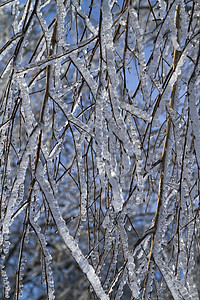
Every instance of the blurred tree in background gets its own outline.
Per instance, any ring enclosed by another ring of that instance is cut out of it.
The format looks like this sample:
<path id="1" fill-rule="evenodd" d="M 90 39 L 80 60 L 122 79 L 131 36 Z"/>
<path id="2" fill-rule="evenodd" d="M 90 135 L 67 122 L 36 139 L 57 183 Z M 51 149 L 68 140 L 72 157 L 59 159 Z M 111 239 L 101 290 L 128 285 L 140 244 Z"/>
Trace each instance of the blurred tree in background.
<path id="1" fill-rule="evenodd" d="M 81 0 L 1 0 L 0 5 L 0 222 L 0 299 L 104 299 L 199 299 L 200 291 L 199 243 L 200 227 L 199 211 L 200 177 L 200 8 L 198 0 L 134 0 Z"/>

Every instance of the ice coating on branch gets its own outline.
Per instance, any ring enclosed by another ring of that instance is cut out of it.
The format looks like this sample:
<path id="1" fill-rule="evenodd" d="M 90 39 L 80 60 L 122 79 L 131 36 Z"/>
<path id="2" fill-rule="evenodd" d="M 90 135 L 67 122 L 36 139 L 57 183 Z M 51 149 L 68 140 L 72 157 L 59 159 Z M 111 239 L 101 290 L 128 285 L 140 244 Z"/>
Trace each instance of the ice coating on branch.
<path id="1" fill-rule="evenodd" d="M 138 135 L 132 121 L 130 114 L 129 113 L 127 117 L 129 125 L 131 137 L 134 147 L 136 159 L 136 163 L 137 181 L 137 185 L 139 192 L 136 197 L 136 202 L 139 203 L 143 201 L 143 191 L 144 187 L 143 168 L 143 160 L 141 148 L 141 143 L 139 139 Z"/>
<path id="2" fill-rule="evenodd" d="M 166 4 L 165 0 L 158 0 L 159 4 L 159 6 L 160 10 L 159 8 L 160 15 L 163 19 L 164 17 L 164 16 L 166 8 Z"/>
<path id="3" fill-rule="evenodd" d="M 16 1 L 8 3 L 12 5 L 13 35 L 1 51 L 3 70 L 1 74 L 3 87 L 0 102 L 0 162 L 1 184 L 0 188 L 1 220 L 3 233 L 0 237 L 0 243 L 3 247 L 1 266 L 4 289 L 8 292 L 8 281 L 5 271 L 12 261 L 9 241 L 14 242 L 15 224 L 22 227 L 24 212 L 30 210 L 28 230 L 35 236 L 29 243 L 38 243 L 43 258 L 42 278 L 47 284 L 50 299 L 54 298 L 53 278 L 51 268 L 51 257 L 48 251 L 59 253 L 52 265 L 56 271 L 62 266 L 62 271 L 68 270 L 59 255 L 65 255 L 67 245 L 75 260 L 86 275 L 98 299 L 124 299 L 127 294 L 134 299 L 164 299 L 166 295 L 178 299 L 198 298 L 198 287 L 195 276 L 198 266 L 196 262 L 196 239 L 200 225 L 198 216 L 200 147 L 198 130 L 199 118 L 199 69 L 197 65 L 199 26 L 199 8 L 195 1 L 186 4 L 184 0 L 163 0 L 142 2 L 137 0 L 129 1 L 40 0 Z M 47 81 L 46 69 L 50 70 L 50 82 L 47 90 L 48 98 L 44 116 L 46 120 L 43 127 L 36 126 Z M 175 14 L 176 6 L 180 5 L 180 30 L 176 29 Z M 27 276 L 34 274 L 38 266 L 33 264 L 31 271 L 27 267 Z M 175 64 L 173 58 L 174 49 L 181 50 Z M 61 235 L 65 244 L 55 244 Z M 22 255 L 30 253 L 25 244 Z M 174 105 L 169 104 L 173 93 Z M 23 274 L 19 273 L 20 286 Z M 170 123 L 171 127 L 168 135 L 167 128 Z M 60 288 L 66 289 L 61 281 Z M 155 216 L 157 202 L 159 208 Z M 26 201 L 30 190 L 31 197 Z M 58 230 L 54 232 L 55 222 Z M 168 138 L 167 147 L 163 146 Z M 5 0 L 0 6 L 4 8 Z M 42 136 L 40 145 L 38 137 Z M 74 233 L 79 243 L 73 237 Z M 191 77 L 195 67 L 195 74 Z"/>
<path id="4" fill-rule="evenodd" d="M 64 242 L 71 252 L 74 259 L 75 259 L 79 266 L 86 275 L 94 290 L 97 296 L 101 299 L 105 300 L 109 300 L 109 297 L 105 293 L 101 285 L 100 281 L 93 268 L 88 262 L 82 253 L 78 245 L 74 239 L 69 233 L 68 229 L 64 220 L 61 215 L 57 200 L 54 197 L 50 186 L 47 180 L 43 177 L 42 173 L 42 167 L 39 162 L 36 175 L 38 182 L 41 186 L 42 190 L 45 195 L 53 217 L 59 233 L 62 238 Z"/>
<path id="5" fill-rule="evenodd" d="M 54 92 L 56 89 L 57 91 L 61 89 L 62 88 L 61 79 L 60 81 L 61 75 L 61 67 L 62 67 L 61 63 L 62 59 L 58 59 L 55 61 L 54 70 L 54 75 L 55 73 L 54 77 L 55 75 L 54 80 L 54 84 L 55 86 L 53 88 Z"/>
<path id="6" fill-rule="evenodd" d="M 123 102 L 120 104 L 122 109 L 124 109 L 130 113 L 138 118 L 142 119 L 148 122 L 151 122 L 152 118 L 152 116 L 148 113 L 141 109 L 133 105 Z"/>
<path id="7" fill-rule="evenodd" d="M 49 52 L 51 40 L 51 34 L 48 28 L 48 26 L 42 12 L 41 11 L 41 0 L 39 0 L 36 10 L 37 12 L 37 16 L 39 19 L 40 25 L 42 28 L 47 45 L 47 48 Z"/>
<path id="8" fill-rule="evenodd" d="M 56 37 L 58 40 L 58 51 L 61 52 L 65 42 L 65 25 L 66 9 L 64 5 L 64 1 L 62 0 L 58 0 L 57 3 L 57 33 Z"/>
<path id="9" fill-rule="evenodd" d="M 24 184 L 25 176 L 29 161 L 28 156 L 33 154 L 35 151 L 37 143 L 37 135 L 39 130 L 39 126 L 35 131 L 30 138 L 28 143 L 26 147 L 26 150 L 22 156 L 18 171 L 17 172 L 16 180 L 14 181 L 14 185 L 11 190 L 9 196 L 7 200 L 7 208 L 3 220 L 2 232 L 0 236 L 0 244 L 2 243 L 3 239 L 3 235 L 8 234 L 9 234 L 9 228 L 11 225 L 13 220 L 12 219 L 13 210 L 14 210 L 18 196 L 18 191 L 20 188 L 21 184 Z"/>
<path id="10" fill-rule="evenodd" d="M 4 269 L 4 265 L 3 267 L 0 263 L 1 278 L 4 288 L 5 288 L 4 291 L 5 298 L 10 298 L 10 292 L 11 288 L 9 283 L 7 274 L 5 270 Z"/>
<path id="11" fill-rule="evenodd" d="M 21 90 L 21 93 L 23 104 L 25 118 L 27 129 L 28 134 L 29 136 L 33 129 L 33 128 L 36 124 L 36 122 L 32 111 L 30 98 L 29 95 L 29 90 L 27 85 L 23 74 L 17 74 L 17 78 L 19 86 Z"/>
<path id="12" fill-rule="evenodd" d="M 64 59 L 68 58 L 69 56 L 72 52 L 76 52 L 77 50 L 78 49 L 83 47 L 89 43 L 95 40 L 98 37 L 89 37 L 88 39 L 81 42 L 77 44 L 65 47 L 65 49 L 64 53 L 60 54 L 54 54 L 49 57 L 40 60 L 40 61 L 27 64 L 25 67 L 21 67 L 16 70 L 17 73 L 23 73 L 28 71 L 26 70 L 30 70 L 35 69 L 33 70 L 37 71 L 41 70 L 41 65 L 44 69 L 47 65 L 55 64 L 55 60 L 60 59 L 61 57 Z"/>
<path id="13" fill-rule="evenodd" d="M 178 78 L 179 77 L 181 76 L 182 72 L 183 68 L 184 70 L 184 65 L 186 61 L 188 53 L 189 53 L 191 49 L 191 45 L 188 45 L 181 54 L 181 55 L 178 61 L 175 69 L 172 76 L 171 77 L 167 86 L 162 95 L 162 97 L 161 101 L 160 106 L 166 104 L 164 105 L 168 104 L 168 96 L 171 92 L 172 89 Z"/>
<path id="14" fill-rule="evenodd" d="M 117 259 L 119 248 L 119 235 L 117 232 L 115 242 L 115 247 L 113 251 L 114 252 L 113 257 L 112 264 L 111 262 L 110 269 L 111 271 L 109 275 L 108 275 L 104 284 L 104 286 L 109 286 L 111 283 L 112 281 L 112 284 L 109 290 L 109 294 L 113 293 L 112 292 L 112 290 L 118 281 L 119 277 L 121 274 L 120 270 L 118 273 L 118 277 L 117 275 L 114 281 L 113 280 L 113 273 L 115 273 L 117 263 Z M 106 252 L 109 251 L 109 245 L 106 245 L 105 250 Z M 109 230 L 110 224 L 107 224 L 106 228 Z M 110 220 L 109 221 L 112 223 L 112 221 Z M 110 219 L 109 217 L 108 217 L 107 215 L 108 219 Z"/>
<path id="15" fill-rule="evenodd" d="M 52 272 L 50 264 L 51 264 L 52 258 L 47 248 L 47 243 L 44 235 L 41 231 L 41 229 L 39 225 L 37 224 L 35 219 L 33 203 L 31 205 L 30 216 L 29 220 L 32 227 L 37 235 L 38 240 L 39 238 L 40 246 L 42 251 L 43 257 L 45 261 L 46 277 L 46 283 L 48 286 L 47 291 L 48 289 L 48 296 L 49 300 L 51 300 L 55 299 L 54 292 L 55 292 L 54 285 L 54 281 L 52 276 Z"/>
<path id="16" fill-rule="evenodd" d="M 150 265 L 148 275 L 147 282 L 146 284 L 147 288 L 145 290 L 144 299 L 151 299 L 151 292 L 153 291 L 154 277 L 154 270 L 155 272 L 153 262 L 150 262 Z"/>
<path id="17" fill-rule="evenodd" d="M 97 90 L 98 86 L 96 82 L 91 74 L 87 68 L 83 63 L 82 60 L 75 55 L 71 55 L 70 57 L 72 61 L 76 67 L 78 71 L 79 71 L 86 82 L 91 91 L 92 94 L 94 98 L 96 98 Z"/>
<path id="18" fill-rule="evenodd" d="M 98 31 L 92 24 L 87 15 L 85 15 L 81 9 L 81 7 L 79 6 L 76 7 L 78 13 L 85 21 L 87 27 L 94 36 L 98 35 Z"/>
<path id="19" fill-rule="evenodd" d="M 178 32 L 175 22 L 175 13 L 178 8 L 177 9 L 176 4 L 173 4 L 173 5 L 170 11 L 169 10 L 168 23 L 170 28 L 170 32 L 172 44 L 174 48 L 174 49 L 181 50 L 180 44 L 179 43 L 179 39 Z M 174 1 L 177 2 L 179 1 Z"/>
<path id="20" fill-rule="evenodd" d="M 2 236 L 5 234 L 9 234 L 9 228 L 12 222 L 11 216 L 12 217 L 13 210 L 15 207 L 18 195 L 18 191 L 20 187 L 24 182 L 25 178 L 26 170 L 27 169 L 29 160 L 28 161 L 28 156 L 34 153 L 37 141 L 36 138 L 37 131 L 36 129 L 34 133 L 31 137 L 28 142 L 26 150 L 22 157 L 19 169 L 18 170 L 14 186 L 11 191 L 8 199 L 7 200 L 7 207 L 3 222 Z"/>
<path id="21" fill-rule="evenodd" d="M 109 164 L 106 165 L 106 170 L 108 173 L 108 175 L 109 181 L 112 186 L 113 196 L 113 200 L 112 202 L 115 212 L 117 212 L 121 211 L 124 201 L 123 195 L 122 194 L 122 190 L 120 184 L 119 185 L 117 177 L 115 173 L 109 166 Z"/>
<path id="22" fill-rule="evenodd" d="M 77 161 L 79 173 L 79 182 L 81 198 L 81 217 L 82 221 L 86 221 L 86 216 L 87 210 L 86 205 L 87 207 L 87 190 L 86 177 L 84 163 L 83 155 L 82 151 L 83 145 L 85 138 L 85 134 L 83 133 L 79 139 L 75 134 L 75 140 L 77 140 L 77 145 L 76 149 L 77 153 Z"/>
<path id="23" fill-rule="evenodd" d="M 108 73 L 110 82 L 109 87 L 110 104 L 113 110 L 112 115 L 109 112 L 107 107 L 104 108 L 106 109 L 105 114 L 106 118 L 108 119 L 111 124 L 115 126 L 113 120 L 115 121 L 116 125 L 117 131 L 126 132 L 126 126 L 123 119 L 121 115 L 119 96 L 117 90 L 119 86 L 119 77 L 116 71 L 115 62 L 115 56 L 112 31 L 111 25 L 112 23 L 112 17 L 110 5 L 110 1 L 103 1 L 102 10 L 103 22 L 102 20 L 103 28 L 102 33 L 103 47 L 102 51 L 106 61 L 106 66 Z M 129 139 L 126 139 L 125 145 L 130 145 Z"/>
<path id="24" fill-rule="evenodd" d="M 124 226 L 122 226 L 123 222 L 123 218 L 122 217 L 121 223 L 118 228 L 123 247 L 124 254 L 127 261 L 127 267 L 129 279 L 128 285 L 129 285 L 131 292 L 133 297 L 138 297 L 139 295 L 139 288 L 137 284 L 137 280 L 138 282 L 135 272 L 135 265 L 134 258 L 132 254 L 129 249 L 128 244 L 128 239 L 127 234 L 124 228 Z"/>
<path id="25" fill-rule="evenodd" d="M 192 298 L 190 294 L 188 292 L 186 288 L 181 282 L 179 278 L 177 278 L 178 276 L 175 277 L 171 270 L 165 265 L 162 259 L 159 255 L 154 257 L 155 261 L 158 266 L 161 273 L 165 280 L 174 299 L 178 299 L 177 300 L 182 298 L 188 300 L 192 300 Z"/>
<path id="26" fill-rule="evenodd" d="M 186 8 L 185 4 L 183 0 L 181 0 L 180 3 L 180 27 L 179 31 L 180 43 L 182 43 L 186 40 L 188 36 L 188 31 L 184 29 L 187 28 L 188 28 L 189 20 L 188 16 L 186 12 Z"/>
<path id="27" fill-rule="evenodd" d="M 150 77 L 154 79 L 155 75 L 155 69 L 157 64 L 160 57 L 160 48 L 163 47 L 163 42 L 166 38 L 171 37 L 172 45 L 174 42 L 175 49 L 180 50 L 179 45 L 177 42 L 177 30 L 174 21 L 175 15 L 176 5 L 180 1 L 174 1 L 170 10 L 166 16 L 164 17 L 163 22 L 160 28 L 156 37 L 156 41 L 152 54 L 152 58 L 154 59 L 151 59 L 148 66 L 147 67 L 147 72 Z M 171 45 L 167 44 L 165 48 L 165 56 L 169 56 L 172 50 Z M 163 3 L 161 3 L 161 4 L 163 8 Z M 164 0 L 161 1 L 164 2 Z M 166 14 L 166 9 L 165 12 Z"/>
<path id="28" fill-rule="evenodd" d="M 1 124 L 0 129 L 0 131 L 3 131 L 1 130 L 6 131 L 9 125 L 10 125 L 10 121 L 8 121 L 3 124 Z"/>
<path id="29" fill-rule="evenodd" d="M 197 75 L 200 69 L 199 67 L 195 72 L 193 72 L 189 86 L 189 90 L 188 88 L 189 94 L 189 103 L 191 118 L 192 126 L 194 137 L 194 142 L 195 150 L 198 162 L 199 167 L 200 165 L 200 137 L 199 133 L 200 119 L 199 114 L 198 112 L 199 108 L 196 104 L 197 95 L 198 95 L 199 84 L 198 79 L 198 75 Z"/>
<path id="30" fill-rule="evenodd" d="M 62 100 L 58 98 L 54 99 L 55 103 L 58 104 L 59 107 L 63 109 L 62 110 L 66 117 L 68 121 L 72 123 L 72 124 L 77 126 L 77 127 L 85 132 L 90 136 L 94 137 L 92 128 L 86 124 L 82 122 L 82 121 L 75 117 L 71 114 Z"/>
<path id="31" fill-rule="evenodd" d="M 97 162 L 97 167 L 99 171 L 99 173 L 100 179 L 102 183 L 105 182 L 105 161 L 103 156 L 104 148 L 104 137 L 105 133 L 104 132 L 105 122 L 104 118 L 103 109 L 104 105 L 106 105 L 105 100 L 105 92 L 101 86 L 100 86 L 98 90 L 98 92 L 96 100 L 96 110 L 95 129 L 95 136 L 97 137 L 96 142 Z"/>
<path id="32" fill-rule="evenodd" d="M 192 299 L 198 299 L 198 292 L 197 285 L 194 278 L 193 273 L 194 275 L 196 265 L 194 252 L 195 254 L 195 247 L 192 243 L 193 236 L 194 230 L 194 222 L 190 222 L 187 232 L 188 232 L 187 242 L 185 238 L 181 236 L 180 247 L 180 268 L 182 268 L 184 275 L 182 282 L 184 285 L 184 278 L 187 278 L 187 288 L 190 295 Z M 184 255 L 185 252 L 187 247 L 187 243 L 189 243 L 190 243 L 190 258 L 188 261 L 188 257 Z M 189 219 L 192 220 L 193 218 L 192 214 L 192 210 L 190 209 L 188 213 L 189 213 Z M 180 220 L 183 225 L 185 221 L 186 223 L 188 219 L 186 220 Z M 183 214 L 182 219 L 185 219 L 185 214 Z"/>
<path id="33" fill-rule="evenodd" d="M 142 34 L 138 21 L 138 16 L 134 8 L 131 8 L 129 11 L 131 21 L 135 35 L 136 41 L 137 41 L 138 53 L 139 65 L 140 71 L 141 87 L 142 85 L 143 98 L 145 102 L 148 101 L 149 97 L 149 95 L 147 83 L 148 82 L 147 80 L 146 63 L 145 58 L 144 45 L 143 41 Z"/>
<path id="34" fill-rule="evenodd" d="M 46 170 L 46 175 L 48 176 L 48 180 L 52 188 L 52 189 L 54 196 L 54 197 L 58 196 L 58 189 L 57 185 L 55 181 L 55 178 L 53 177 L 54 171 L 52 162 L 52 158 L 49 154 L 49 152 L 45 142 L 42 139 L 42 148 L 43 154 L 45 158 L 46 162 L 44 170 L 44 173 Z"/>
<path id="35" fill-rule="evenodd" d="M 106 93 L 99 88 L 98 101 L 96 105 L 96 114 L 95 131 L 97 143 L 96 147 L 98 152 L 97 166 L 99 169 L 101 178 L 103 183 L 105 171 L 107 174 L 108 178 L 113 190 L 113 201 L 112 203 L 115 210 L 117 212 L 121 210 L 124 201 L 121 187 L 117 179 L 116 172 L 115 152 L 114 147 L 112 150 L 112 145 L 114 142 L 115 136 L 114 138 L 113 133 L 108 133 L 107 129 L 104 111 L 109 115 L 109 112 L 105 105 L 105 101 Z M 111 146 L 108 152 L 108 139 Z M 111 116 L 108 121 L 112 120 Z"/>
<path id="36" fill-rule="evenodd" d="M 3 51 L 0 56 L 0 62 L 3 61 L 3 60 L 8 54 L 15 45 L 17 44 L 19 37 L 15 37 L 17 38 L 15 39 L 3 50 L 3 46 L 0 50 L 2 50 Z M 2 79 L 3 75 L 5 76 L 7 70 L 8 73 L 10 66 L 11 63 L 7 65 L 5 70 L 4 73 L 1 74 L 1 78 L 0 79 Z"/>
<path id="37" fill-rule="evenodd" d="M 53 158 L 58 156 L 60 153 L 62 149 L 63 145 L 62 140 L 60 141 L 58 141 L 57 144 L 55 144 L 49 155 L 49 158 Z"/>
<path id="38" fill-rule="evenodd" d="M 112 19 L 111 9 L 109 6 L 109 2 L 111 1 L 103 1 L 102 10 L 103 21 L 102 22 L 102 33 L 103 47 L 105 52 L 104 53 L 107 64 L 107 68 L 111 83 L 111 88 L 117 88 L 119 84 L 119 80 L 118 75 L 116 72 L 115 65 L 115 57 L 113 41 L 112 28 L 111 29 Z M 114 100 L 118 102 L 118 99 Z"/>
<path id="39" fill-rule="evenodd" d="M 119 126 L 119 127 L 117 126 L 112 114 L 110 113 L 109 108 L 105 105 L 103 110 L 105 114 L 106 119 L 108 122 L 112 131 L 117 137 L 119 140 L 123 142 L 123 146 L 127 152 L 127 153 L 130 157 L 133 153 L 134 152 L 132 143 L 130 141 L 129 137 L 128 137 L 126 132 L 127 132 L 126 128 Z"/>
<path id="40" fill-rule="evenodd" d="M 27 16 L 25 15 L 29 14 L 30 15 L 33 9 L 34 2 L 26 2 L 24 8 L 24 9 L 21 16 L 20 15 L 20 1 L 17 0 L 12 7 L 12 13 L 14 17 L 13 26 L 14 33 L 16 34 L 22 30 L 25 20 Z"/>
<path id="41" fill-rule="evenodd" d="M 29 141 L 26 146 L 26 150 L 22 156 L 17 173 L 16 177 L 11 187 L 9 187 L 9 193 L 3 195 L 3 199 L 2 203 L 4 203 L 6 207 L 6 209 L 2 215 L 2 229 L 0 235 L 0 245 L 4 247 L 3 248 L 4 253 L 8 253 L 10 243 L 7 241 L 9 236 L 10 227 L 14 219 L 15 218 L 12 218 L 13 213 L 17 206 L 20 199 L 18 199 L 19 197 L 19 191 L 24 191 L 23 187 L 25 179 L 26 170 L 28 166 L 29 161 L 28 157 L 35 152 L 36 143 L 36 139 L 38 132 L 37 127 L 35 131 L 32 135 L 31 134 Z M 10 289 L 8 284 L 6 272 L 3 269 L 3 265 L 2 267 L 2 277 L 4 282 L 5 290 L 5 295 L 8 299 L 8 294 Z M 21 201 L 22 199 L 22 195 L 21 195 Z"/>

